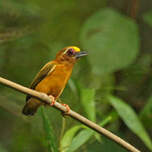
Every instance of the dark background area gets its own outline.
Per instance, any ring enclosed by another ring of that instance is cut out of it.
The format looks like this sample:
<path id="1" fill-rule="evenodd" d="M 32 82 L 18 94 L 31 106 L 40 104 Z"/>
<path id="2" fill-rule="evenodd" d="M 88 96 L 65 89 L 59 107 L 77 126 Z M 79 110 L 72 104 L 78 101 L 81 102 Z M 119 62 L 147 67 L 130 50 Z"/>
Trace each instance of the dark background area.
<path id="1" fill-rule="evenodd" d="M 67 104 L 74 110 L 100 125 L 113 132 L 135 146 L 143 152 L 152 152 L 152 51 L 152 1 L 144 0 L 93 0 L 58 0 L 54 1 L 46 0 L 2 0 L 0 3 L 0 76 L 28 87 L 36 74 L 45 63 L 54 59 L 57 52 L 64 47 L 74 45 L 88 52 L 88 56 L 82 59 L 75 65 L 72 76 L 65 89 L 61 97 L 62 101 Z M 0 152 L 45 152 L 49 151 L 56 152 L 77 152 L 81 151 L 86 152 L 121 152 L 126 151 L 118 145 L 88 129 L 81 124 L 70 118 L 63 119 L 61 113 L 49 107 L 40 108 L 34 117 L 28 117 L 21 115 L 22 108 L 25 103 L 25 95 L 0 85 Z"/>

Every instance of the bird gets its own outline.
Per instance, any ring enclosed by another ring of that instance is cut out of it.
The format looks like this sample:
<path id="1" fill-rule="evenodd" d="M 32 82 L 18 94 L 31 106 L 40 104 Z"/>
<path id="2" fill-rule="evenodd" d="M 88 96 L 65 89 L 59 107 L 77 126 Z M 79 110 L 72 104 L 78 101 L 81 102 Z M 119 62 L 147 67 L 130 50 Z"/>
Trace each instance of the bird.
<path id="1" fill-rule="evenodd" d="M 75 64 L 78 60 L 80 58 L 87 55 L 87 52 L 85 51 L 81 51 L 80 48 L 79 48 L 75 46 L 68 46 L 59 51 L 56 55 L 56 57 L 54 60 L 50 61 L 44 65 L 41 69 L 37 74 L 32 82 L 30 86 L 31 89 L 41 92 L 45 93 L 49 96 L 50 96 L 52 100 L 51 105 L 52 106 L 54 105 L 56 100 L 59 98 L 63 91 L 71 75 L 73 68 Z M 39 107 L 42 105 L 44 105 L 44 103 L 33 97 L 29 95 L 27 95 L 26 98 L 26 103 L 23 108 L 22 113 L 25 115 L 34 115 Z M 67 108 L 67 112 L 69 110 L 69 106 L 65 104 L 62 104 Z"/>

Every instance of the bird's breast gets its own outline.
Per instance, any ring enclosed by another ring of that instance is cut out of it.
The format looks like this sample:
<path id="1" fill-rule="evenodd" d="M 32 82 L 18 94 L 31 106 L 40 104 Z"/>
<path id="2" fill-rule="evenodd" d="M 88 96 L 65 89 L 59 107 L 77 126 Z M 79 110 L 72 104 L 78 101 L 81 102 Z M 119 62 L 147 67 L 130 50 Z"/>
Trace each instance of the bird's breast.
<path id="1" fill-rule="evenodd" d="M 36 90 L 42 92 L 47 93 L 45 94 L 51 95 L 57 98 L 58 97 L 59 97 L 65 87 L 66 84 L 71 74 L 72 70 L 73 67 L 67 67 L 63 65 L 56 65 L 55 69 L 47 76 L 36 86 Z"/>

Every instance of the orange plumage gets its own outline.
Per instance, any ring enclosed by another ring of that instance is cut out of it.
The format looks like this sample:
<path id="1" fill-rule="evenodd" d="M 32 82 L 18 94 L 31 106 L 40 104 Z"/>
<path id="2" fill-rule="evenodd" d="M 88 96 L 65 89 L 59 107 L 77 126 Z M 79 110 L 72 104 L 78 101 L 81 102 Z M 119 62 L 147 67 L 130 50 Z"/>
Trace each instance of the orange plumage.
<path id="1" fill-rule="evenodd" d="M 61 94 L 66 84 L 69 79 L 72 72 L 73 67 L 77 60 L 79 58 L 83 56 L 87 55 L 87 53 L 83 51 L 80 51 L 80 49 L 74 46 L 69 46 L 71 47 L 67 47 L 58 52 L 56 56 L 56 59 L 47 63 L 40 71 L 36 76 L 33 81 L 30 88 L 38 91 L 46 93 L 48 95 L 52 95 L 55 99 L 56 100 Z M 42 102 L 28 95 L 27 94 L 26 101 L 27 101 L 23 109 L 23 114 L 28 115 L 32 115 L 36 112 L 38 107 L 43 104 Z"/>

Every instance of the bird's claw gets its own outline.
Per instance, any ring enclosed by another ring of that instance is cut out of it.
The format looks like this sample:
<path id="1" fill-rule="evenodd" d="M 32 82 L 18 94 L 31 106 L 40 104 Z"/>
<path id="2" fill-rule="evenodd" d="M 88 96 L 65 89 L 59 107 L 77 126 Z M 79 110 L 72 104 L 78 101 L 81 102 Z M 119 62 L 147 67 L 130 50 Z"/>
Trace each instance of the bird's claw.
<path id="1" fill-rule="evenodd" d="M 52 95 L 48 96 L 51 98 L 51 102 L 50 106 L 54 106 L 55 102 L 56 102 L 54 97 Z"/>
<path id="2" fill-rule="evenodd" d="M 66 108 L 66 111 L 61 113 L 63 114 L 62 115 L 64 116 L 69 114 L 70 109 L 69 105 L 65 104 L 61 104 Z"/>

